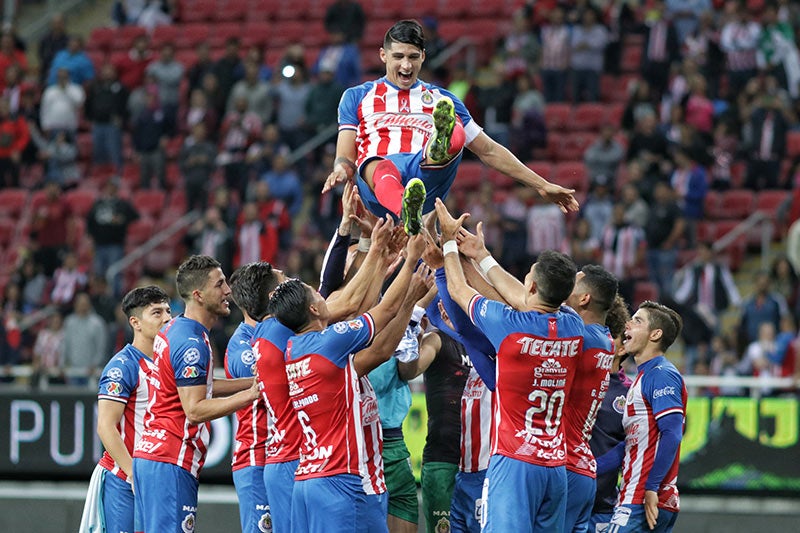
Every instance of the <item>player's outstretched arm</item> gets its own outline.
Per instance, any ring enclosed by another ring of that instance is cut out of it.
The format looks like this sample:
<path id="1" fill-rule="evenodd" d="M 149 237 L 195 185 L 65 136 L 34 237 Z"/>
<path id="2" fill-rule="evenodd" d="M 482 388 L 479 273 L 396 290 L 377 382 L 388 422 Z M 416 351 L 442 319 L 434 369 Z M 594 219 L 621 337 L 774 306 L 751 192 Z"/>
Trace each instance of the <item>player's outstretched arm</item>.
<path id="1" fill-rule="evenodd" d="M 409 238 L 406 248 L 406 258 L 405 263 L 379 303 L 369 311 L 375 324 L 376 332 L 380 332 L 398 312 L 409 290 L 412 277 L 425 247 L 425 239 L 420 233 Z M 424 293 L 415 298 L 414 302 L 424 295 Z"/>
<path id="2" fill-rule="evenodd" d="M 130 479 L 132 476 L 132 459 L 120 434 L 117 428 L 119 423 L 123 416 L 126 404 L 118 401 L 99 399 L 98 404 L 97 433 L 105 449 L 116 463 L 125 473 Z"/>
<path id="3" fill-rule="evenodd" d="M 458 252 L 458 246 L 456 242 L 456 237 L 464 221 L 470 215 L 462 214 L 458 219 L 454 219 L 450 214 L 441 199 L 436 198 L 435 207 L 441 230 L 442 249 L 444 256 L 444 265 L 448 291 L 451 298 L 467 313 L 469 302 L 474 295 L 479 293 L 467 285 Z"/>
<path id="4" fill-rule="evenodd" d="M 433 284 L 433 272 L 426 266 L 422 264 L 411 277 L 407 293 L 397 313 L 376 337 L 371 346 L 355 354 L 354 365 L 358 375 L 363 376 L 379 366 L 390 358 L 398 347 L 408 325 L 415 306 L 420 298 L 424 297 Z"/>
<path id="5" fill-rule="evenodd" d="M 442 346 L 440 332 L 429 332 L 424 335 L 419 344 L 419 357 L 407 363 L 402 363 L 398 362 L 398 374 L 403 381 L 410 381 L 425 372 L 435 359 Z"/>
<path id="6" fill-rule="evenodd" d="M 343 183 L 349 179 L 353 179 L 357 170 L 355 163 L 357 154 L 356 149 L 356 131 L 348 129 L 340 131 L 337 138 L 336 157 L 332 171 L 326 180 L 322 193 L 323 194 L 329 191 L 339 184 Z"/>
<path id="7" fill-rule="evenodd" d="M 183 409 L 189 422 L 193 424 L 198 424 L 229 415 L 249 405 L 259 398 L 258 382 L 254 379 L 246 378 L 251 382 L 251 386 L 230 396 L 222 398 L 206 398 L 207 385 L 199 385 L 178 387 L 178 392 Z"/>
<path id="8" fill-rule="evenodd" d="M 482 131 L 467 147 L 480 158 L 482 162 L 496 170 L 505 174 L 520 182 L 535 188 L 541 197 L 559 206 L 563 212 L 578 211 L 579 205 L 574 196 L 575 189 L 568 189 L 550 182 L 526 166 L 506 148 L 495 141 Z"/>
<path id="9" fill-rule="evenodd" d="M 243 377 L 245 378 L 223 379 L 213 378 L 212 394 L 213 398 L 230 396 L 241 391 L 249 389 L 252 384 L 252 377 Z"/>

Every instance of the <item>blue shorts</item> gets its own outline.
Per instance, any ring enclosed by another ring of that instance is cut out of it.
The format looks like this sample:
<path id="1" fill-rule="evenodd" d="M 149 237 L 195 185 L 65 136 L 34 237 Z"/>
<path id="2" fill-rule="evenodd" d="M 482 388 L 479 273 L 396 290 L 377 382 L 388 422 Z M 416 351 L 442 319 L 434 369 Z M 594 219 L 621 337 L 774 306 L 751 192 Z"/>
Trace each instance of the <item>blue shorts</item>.
<path id="1" fill-rule="evenodd" d="M 154 533 L 193 530 L 196 523 L 198 492 L 198 480 L 186 470 L 176 465 L 139 458 L 133 458 L 133 470 L 135 497 L 135 529 L 137 533 Z"/>
<path id="2" fill-rule="evenodd" d="M 450 517 L 451 533 L 480 533 L 481 525 L 482 491 L 486 470 L 472 473 L 458 472 L 456 476 L 451 505 Z"/>
<path id="3" fill-rule="evenodd" d="M 265 464 L 263 471 L 263 481 L 266 492 L 266 499 L 270 504 L 270 513 L 274 533 L 283 533 L 291 530 L 292 510 L 292 496 L 294 484 L 294 475 L 300 460 L 294 460 L 286 462 Z"/>
<path id="4" fill-rule="evenodd" d="M 444 166 L 421 166 L 424 158 L 424 149 L 416 153 L 401 153 L 388 155 L 383 158 L 393 162 L 400 172 L 404 186 L 413 178 L 420 178 L 425 184 L 427 194 L 422 213 L 433 211 L 436 197 L 445 200 L 455 179 L 458 167 L 463 154 L 463 150 Z M 367 163 L 377 158 L 372 158 L 364 161 L 359 169 L 357 184 L 362 201 L 371 212 L 380 217 L 390 213 L 377 199 L 374 192 L 360 175 Z"/>
<path id="5" fill-rule="evenodd" d="M 589 533 L 605 533 L 610 524 L 612 517 L 612 513 L 592 513 L 589 520 L 589 525 L 588 529 Z"/>
<path id="6" fill-rule="evenodd" d="M 235 486 L 239 504 L 241 527 L 243 533 L 261 533 L 272 530 L 272 520 L 264 483 L 264 467 L 254 466 L 248 466 L 232 472 L 233 481 Z"/>
<path id="7" fill-rule="evenodd" d="M 589 520 L 595 499 L 596 485 L 596 480 L 588 476 L 577 473 L 567 470 L 567 499 L 564 532 L 585 533 L 588 531 Z"/>
<path id="8" fill-rule="evenodd" d="M 671 532 L 677 519 L 677 513 L 658 508 L 658 515 L 655 528 L 651 530 L 648 525 L 645 512 L 644 505 L 618 505 L 615 509 L 609 526 L 606 530 L 607 533 L 639 532 L 644 531 L 656 533 L 667 533 Z"/>
<path id="9" fill-rule="evenodd" d="M 389 495 L 387 491 L 381 494 L 371 494 L 366 496 L 366 505 L 361 517 L 361 522 L 363 522 L 363 530 L 369 532 L 384 533 L 388 533 L 387 519 L 388 517 L 388 505 Z"/>
<path id="10" fill-rule="evenodd" d="M 484 484 L 484 507 L 483 511 L 484 533 L 529 532 L 562 531 L 566 506 L 566 496 L 567 484 L 565 467 L 543 467 L 500 455 L 492 455 Z"/>
<path id="11" fill-rule="evenodd" d="M 351 474 L 341 474 L 333 476 L 296 481 L 292 495 L 292 517 L 291 532 L 296 533 L 351 533 L 368 531 L 362 518 L 367 506 L 367 496 L 363 490 L 361 477 Z"/>
<path id="12" fill-rule="evenodd" d="M 104 468 L 102 486 L 102 503 L 104 531 L 119 533 L 132 533 L 134 529 L 134 495 L 130 484 Z"/>

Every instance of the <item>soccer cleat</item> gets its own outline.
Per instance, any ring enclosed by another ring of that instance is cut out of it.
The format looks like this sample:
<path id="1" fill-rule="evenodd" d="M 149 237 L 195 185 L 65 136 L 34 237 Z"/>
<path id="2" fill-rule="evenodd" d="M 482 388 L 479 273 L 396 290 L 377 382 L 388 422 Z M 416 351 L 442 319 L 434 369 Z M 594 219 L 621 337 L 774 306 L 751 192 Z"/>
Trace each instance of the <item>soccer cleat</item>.
<path id="1" fill-rule="evenodd" d="M 418 178 L 413 178 L 407 184 L 404 192 L 400 216 L 404 224 L 405 232 L 409 235 L 416 235 L 421 231 L 422 225 L 422 211 L 426 196 L 426 189 L 423 181 Z"/>
<path id="2" fill-rule="evenodd" d="M 451 145 L 451 140 L 456 120 L 454 106 L 452 101 L 448 96 L 444 96 L 437 102 L 433 112 L 433 116 L 435 131 L 429 142 L 428 156 L 433 164 L 443 164 L 452 159 L 452 155 L 449 153 Z"/>

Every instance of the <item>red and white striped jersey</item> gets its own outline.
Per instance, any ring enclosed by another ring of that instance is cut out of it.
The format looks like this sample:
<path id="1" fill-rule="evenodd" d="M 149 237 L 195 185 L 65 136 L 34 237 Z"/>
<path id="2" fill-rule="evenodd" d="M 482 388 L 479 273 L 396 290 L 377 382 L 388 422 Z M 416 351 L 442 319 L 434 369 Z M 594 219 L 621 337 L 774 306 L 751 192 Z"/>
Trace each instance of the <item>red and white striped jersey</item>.
<path id="1" fill-rule="evenodd" d="M 144 426 L 144 416 L 147 408 L 148 394 L 147 376 L 152 370 L 152 360 L 129 343 L 108 362 L 102 373 L 98 387 L 98 400 L 109 400 L 126 404 L 117 428 L 129 454 L 133 453 L 134 445 L 140 437 Z M 125 473 L 116 463 L 109 453 L 105 450 L 98 464 L 124 481 L 127 477 Z"/>
<path id="2" fill-rule="evenodd" d="M 209 423 L 193 424 L 188 421 L 178 393 L 178 387 L 206 385 L 206 398 L 212 398 L 213 372 L 213 357 L 207 329 L 198 322 L 181 315 L 172 320 L 163 328 L 154 341 L 154 370 L 148 377 L 149 385 L 149 398 L 142 436 L 135 446 L 133 457 L 177 465 L 198 477 L 204 463 L 208 444 L 210 439 Z"/>
<path id="3" fill-rule="evenodd" d="M 354 474 L 360 476 L 365 485 L 369 485 L 359 385 L 359 380 L 353 364 L 353 354 L 368 346 L 374 337 L 373 319 L 368 313 L 355 319 L 336 323 L 321 331 L 314 331 L 291 337 L 287 344 L 285 359 L 291 401 L 301 427 L 304 439 L 300 449 L 300 458 L 295 477 L 296 481 L 342 474 Z"/>
<path id="4" fill-rule="evenodd" d="M 647 480 L 654 463 L 660 435 L 657 422 L 660 417 L 674 413 L 681 413 L 685 420 L 685 412 L 687 393 L 682 377 L 673 364 L 663 356 L 659 356 L 638 366 L 639 372 L 628 392 L 622 423 L 625 430 L 625 454 L 623 462 L 622 481 L 618 504 L 643 505 Z M 658 488 L 659 507 L 672 512 L 679 512 L 679 496 L 677 483 L 680 449 Z"/>
<path id="5" fill-rule="evenodd" d="M 459 468 L 462 472 L 473 473 L 487 469 L 491 452 L 492 409 L 492 394 L 474 368 L 471 368 L 461 399 L 461 453 Z"/>
<path id="6" fill-rule="evenodd" d="M 473 141 L 482 130 L 473 120 L 463 103 L 453 94 L 432 84 L 419 81 L 410 89 L 400 90 L 383 77 L 346 90 L 339 104 L 338 115 L 339 130 L 352 130 L 356 132 L 357 166 L 372 157 L 398 153 L 415 153 L 421 151 L 434 131 L 432 113 L 437 101 L 445 95 L 452 99 L 456 114 L 463 125 L 467 144 Z"/>
<path id="7" fill-rule="evenodd" d="M 382 454 L 383 442 L 383 434 L 376 394 L 367 375 L 359 378 L 362 425 L 364 433 L 365 455 L 364 461 L 367 467 L 367 477 L 364 481 L 364 489 L 367 494 L 381 494 L 387 491 L 384 475 L 384 466 Z"/>
<path id="8" fill-rule="evenodd" d="M 583 352 L 578 358 L 574 379 L 564 411 L 565 433 L 567 441 L 567 470 L 596 479 L 596 462 L 589 444 L 597 416 L 608 388 L 610 370 L 614 355 L 614 342 L 607 327 L 599 324 L 587 324 L 585 328 Z"/>

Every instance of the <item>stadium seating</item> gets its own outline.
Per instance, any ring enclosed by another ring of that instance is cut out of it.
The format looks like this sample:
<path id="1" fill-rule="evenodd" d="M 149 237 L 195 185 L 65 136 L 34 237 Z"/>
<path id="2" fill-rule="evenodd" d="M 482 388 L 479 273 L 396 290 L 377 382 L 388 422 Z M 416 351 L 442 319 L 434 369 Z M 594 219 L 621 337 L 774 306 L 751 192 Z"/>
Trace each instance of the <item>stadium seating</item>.
<path id="1" fill-rule="evenodd" d="M 545 124 L 549 133 L 555 131 L 562 131 L 568 129 L 572 114 L 572 107 L 568 104 L 560 104 L 554 103 L 546 105 L 544 113 Z"/>
<path id="2" fill-rule="evenodd" d="M 130 251 L 137 246 L 147 241 L 153 235 L 153 231 L 155 227 L 155 222 L 150 218 L 141 218 L 129 224 L 126 236 L 126 250 Z"/>
<path id="3" fill-rule="evenodd" d="M 570 131 L 598 131 L 605 121 L 607 107 L 601 104 L 593 103 L 584 103 L 578 105 L 573 112 L 569 127 Z"/>
<path id="4" fill-rule="evenodd" d="M 28 201 L 29 195 L 28 190 L 19 188 L 17 189 L 10 188 L 5 189 L 0 189 L 0 217 L 4 217 L 17 218 L 23 211 Z"/>
<path id="5" fill-rule="evenodd" d="M 579 161 L 557 163 L 554 167 L 553 174 L 553 178 L 555 182 L 562 186 L 577 189 L 575 190 L 586 192 L 589 187 L 589 178 L 584 163 Z"/>
<path id="6" fill-rule="evenodd" d="M 634 309 L 638 308 L 640 304 L 647 300 L 656 301 L 659 299 L 659 291 L 657 285 L 648 281 L 637 281 L 634 287 L 633 302 L 632 306 Z"/>
<path id="7" fill-rule="evenodd" d="M 71 213 L 76 216 L 84 218 L 86 217 L 94 204 L 98 196 L 96 190 L 90 189 L 77 189 L 66 192 L 64 196 L 64 201 L 69 205 Z"/>
<path id="8" fill-rule="evenodd" d="M 742 219 L 746 218 L 752 213 L 754 202 L 754 194 L 751 190 L 735 189 L 722 192 L 720 199 L 720 209 L 726 218 L 735 218 Z"/>
<path id="9" fill-rule="evenodd" d="M 163 210 L 166 196 L 165 192 L 161 190 L 151 189 L 141 189 L 134 192 L 131 199 L 133 204 L 140 216 L 150 218 L 157 218 Z"/>

